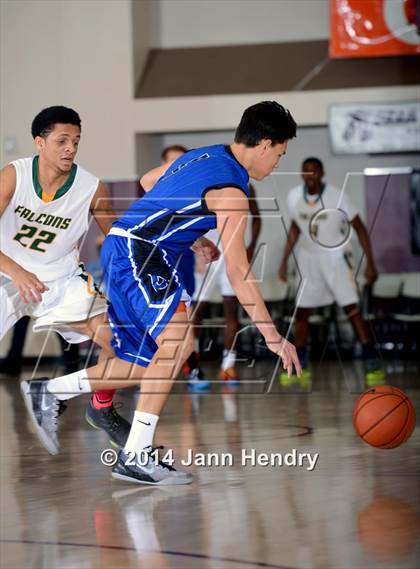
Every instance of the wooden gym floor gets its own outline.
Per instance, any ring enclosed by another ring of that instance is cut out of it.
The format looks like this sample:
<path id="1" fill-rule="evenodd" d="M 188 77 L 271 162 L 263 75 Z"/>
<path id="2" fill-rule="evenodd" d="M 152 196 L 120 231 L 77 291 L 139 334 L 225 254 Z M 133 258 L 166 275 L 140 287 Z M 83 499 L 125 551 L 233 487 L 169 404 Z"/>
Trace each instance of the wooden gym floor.
<path id="1" fill-rule="evenodd" d="M 420 439 L 417 428 L 409 442 L 395 450 L 377 450 L 366 445 L 355 436 L 351 420 L 352 405 L 358 393 L 364 389 L 363 378 L 356 364 L 331 362 L 314 366 L 312 386 L 298 383 L 282 386 L 275 376 L 271 393 L 263 393 L 268 384 L 254 381 L 266 377 L 268 364 L 260 363 L 252 370 L 241 370 L 245 381 L 236 392 L 215 384 L 210 395 L 188 394 L 182 384 L 176 386 L 159 424 L 157 442 L 173 449 L 177 459 L 186 458 L 189 447 L 198 453 L 223 453 L 233 458 L 232 466 L 194 466 L 195 480 L 191 486 L 160 488 L 141 487 L 111 480 L 109 468 L 100 464 L 100 452 L 110 446 L 104 434 L 90 428 L 83 418 L 86 398 L 73 399 L 60 424 L 61 453 L 55 457 L 47 455 L 31 432 L 20 395 L 18 378 L 0 379 L 1 519 L 0 563 L 3 569 L 101 569 L 122 568 L 173 569 L 318 568 L 323 569 L 412 568 L 420 565 L 419 522 Z M 309 471 L 307 461 L 301 466 L 243 466 L 242 449 L 259 453 L 293 453 L 319 453 L 316 466 Z M 406 390 L 419 412 L 420 396 L 419 371 L 415 364 L 391 365 L 388 382 Z M 137 394 L 126 390 L 119 395 L 120 412 L 130 418 Z M 217 368 L 206 367 L 210 376 Z"/>

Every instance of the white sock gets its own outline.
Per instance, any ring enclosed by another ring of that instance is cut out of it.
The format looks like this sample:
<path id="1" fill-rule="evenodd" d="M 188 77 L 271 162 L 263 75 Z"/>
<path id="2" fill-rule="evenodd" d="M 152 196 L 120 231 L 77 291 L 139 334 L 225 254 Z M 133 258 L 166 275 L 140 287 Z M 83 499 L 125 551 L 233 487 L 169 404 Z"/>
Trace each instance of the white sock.
<path id="1" fill-rule="evenodd" d="M 55 394 L 59 400 L 66 400 L 82 394 L 92 392 L 86 369 L 84 369 L 79 371 L 63 376 L 49 380 L 46 385 L 48 392 Z"/>
<path id="2" fill-rule="evenodd" d="M 144 502 L 140 508 L 132 502 L 133 507 L 131 509 L 127 508 L 124 512 L 124 516 L 126 521 L 126 525 L 132 541 L 136 550 L 140 555 L 145 557 L 148 551 L 154 550 L 158 551 L 162 549 L 156 533 L 156 525 L 154 521 L 153 513 L 154 507 L 149 499 L 150 509 L 145 511 L 145 506 Z"/>
<path id="3" fill-rule="evenodd" d="M 236 358 L 236 352 L 237 351 L 224 349 L 223 353 L 222 370 L 224 371 L 229 368 L 231 368 L 235 366 Z"/>
<path id="4" fill-rule="evenodd" d="M 237 409 L 237 403 L 234 394 L 223 394 L 222 397 L 224 413 L 224 418 L 226 422 L 233 422 L 237 421 L 238 416 Z"/>
<path id="5" fill-rule="evenodd" d="M 200 343 L 199 338 L 195 338 L 194 341 L 194 351 L 197 353 L 201 352 L 200 351 Z"/>
<path id="6" fill-rule="evenodd" d="M 138 452 L 149 446 L 152 446 L 154 433 L 160 416 L 142 411 L 135 411 L 131 428 L 124 450 L 125 453 L 130 452 Z"/>

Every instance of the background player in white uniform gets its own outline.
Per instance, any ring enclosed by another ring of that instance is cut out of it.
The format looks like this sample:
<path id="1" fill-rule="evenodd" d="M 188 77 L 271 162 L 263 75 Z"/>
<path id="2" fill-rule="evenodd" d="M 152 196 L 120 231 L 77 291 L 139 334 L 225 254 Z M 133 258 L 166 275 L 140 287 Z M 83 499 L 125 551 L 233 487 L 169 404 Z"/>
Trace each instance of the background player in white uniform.
<path id="1" fill-rule="evenodd" d="M 309 373 L 305 366 L 307 362 L 306 344 L 309 336 L 309 317 L 313 308 L 329 305 L 335 302 L 344 309 L 363 348 L 364 357 L 370 366 L 366 371 L 368 382 L 375 382 L 383 379 L 383 371 L 378 369 L 369 329 L 359 309 L 359 299 L 353 273 L 345 254 L 345 248 L 350 236 L 351 226 L 355 230 L 367 261 L 365 277 L 368 284 L 372 284 L 377 278 L 377 274 L 367 231 L 357 212 L 344 193 L 329 184 L 323 183 L 324 171 L 322 162 L 317 158 L 310 157 L 303 162 L 302 168 L 304 184 L 292 189 L 288 196 L 288 205 L 289 215 L 292 221 L 288 234 L 288 238 L 279 270 L 279 278 L 287 283 L 287 263 L 289 256 L 299 239 L 299 246 L 296 257 L 298 268 L 303 281 L 297 300 L 298 308 L 295 323 L 295 342 L 305 375 L 309 378 Z"/>
<path id="2" fill-rule="evenodd" d="M 59 333 L 70 343 L 78 343 L 93 338 L 109 355 L 113 355 L 108 327 L 103 326 L 106 321 L 107 304 L 104 297 L 96 293 L 93 281 L 79 261 L 78 241 L 88 228 L 89 212 L 93 215 L 102 230 L 107 234 L 115 218 L 105 185 L 74 162 L 81 135 L 81 120 L 75 110 L 56 105 L 43 110 L 33 120 L 31 132 L 39 155 L 16 160 L 2 169 L 0 185 L 1 244 L 0 261 L 0 299 L 1 303 L 0 338 L 23 316 L 35 318 L 34 331 L 53 330 Z M 111 401 L 107 412 L 98 413 L 102 419 L 107 415 L 107 422 L 120 427 L 112 431 L 126 436 L 130 425 L 115 413 Z"/>
<path id="3" fill-rule="evenodd" d="M 238 375 L 235 368 L 236 358 L 236 346 L 237 334 L 240 328 L 238 312 L 239 308 L 239 303 L 228 277 L 225 262 L 223 257 L 207 266 L 197 261 L 195 300 L 197 304 L 194 311 L 195 350 L 188 360 L 187 369 L 183 371 L 187 373 L 191 385 L 201 385 L 204 377 L 199 365 L 199 340 L 202 322 L 208 307 L 208 302 L 218 288 L 223 298 L 224 334 L 224 345 L 223 356 L 219 378 L 233 386 L 238 382 Z M 250 197 L 249 201 L 251 220 L 251 239 L 247 249 L 247 260 L 251 263 L 261 228 L 261 221 L 254 187 L 250 184 Z M 216 230 L 208 232 L 207 237 L 217 244 L 220 238 Z M 195 378 L 202 382 L 193 383 Z"/>

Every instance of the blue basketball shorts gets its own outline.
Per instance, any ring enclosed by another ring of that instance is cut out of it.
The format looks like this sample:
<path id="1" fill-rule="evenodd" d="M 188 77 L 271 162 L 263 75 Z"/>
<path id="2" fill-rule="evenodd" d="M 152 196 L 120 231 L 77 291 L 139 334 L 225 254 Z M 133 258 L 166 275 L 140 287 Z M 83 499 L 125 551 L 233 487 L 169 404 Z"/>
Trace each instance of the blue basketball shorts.
<path id="1" fill-rule="evenodd" d="M 190 297 L 192 298 L 194 294 L 195 290 L 195 274 L 194 270 L 195 266 L 195 256 L 192 250 L 189 249 L 183 253 L 181 260 L 177 268 L 179 272 L 183 282 L 185 289 Z"/>
<path id="2" fill-rule="evenodd" d="M 103 244 L 101 252 L 101 262 L 104 274 L 103 285 L 106 296 L 109 302 L 108 315 L 113 336 L 112 346 L 117 357 L 144 367 L 148 366 L 158 348 L 156 338 L 161 333 L 176 311 L 182 298 L 184 287 L 179 275 L 169 264 L 164 250 L 147 241 L 115 235 L 108 235 Z"/>

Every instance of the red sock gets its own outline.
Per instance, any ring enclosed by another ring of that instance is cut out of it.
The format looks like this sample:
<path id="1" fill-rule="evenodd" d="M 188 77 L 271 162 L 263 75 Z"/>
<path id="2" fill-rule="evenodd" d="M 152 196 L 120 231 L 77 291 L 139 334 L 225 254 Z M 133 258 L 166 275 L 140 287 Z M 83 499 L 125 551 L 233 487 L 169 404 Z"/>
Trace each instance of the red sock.
<path id="1" fill-rule="evenodd" d="M 112 404 L 113 397 L 115 393 L 115 390 L 99 390 L 95 391 L 92 397 L 92 404 L 95 409 L 100 409 L 110 407 Z"/>

